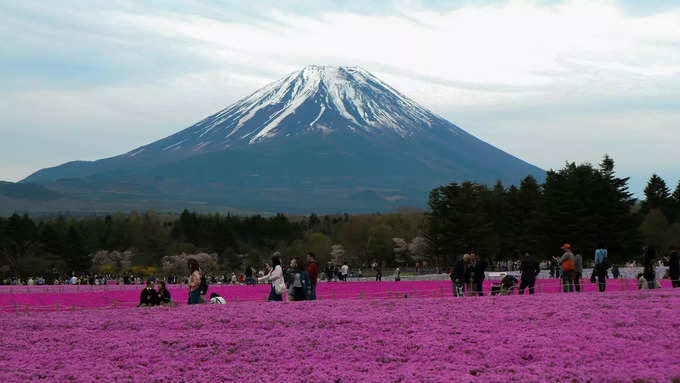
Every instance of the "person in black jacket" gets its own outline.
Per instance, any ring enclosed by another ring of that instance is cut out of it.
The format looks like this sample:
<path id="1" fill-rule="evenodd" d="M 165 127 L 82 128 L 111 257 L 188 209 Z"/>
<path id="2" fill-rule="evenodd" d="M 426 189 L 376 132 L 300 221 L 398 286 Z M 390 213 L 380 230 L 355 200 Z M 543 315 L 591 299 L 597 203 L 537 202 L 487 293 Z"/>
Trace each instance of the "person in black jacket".
<path id="1" fill-rule="evenodd" d="M 454 296 L 463 296 L 465 287 L 468 283 L 470 278 L 470 254 L 465 254 L 461 259 L 457 261 L 454 267 L 453 271 L 451 275 L 451 279 L 453 283 Z"/>
<path id="2" fill-rule="evenodd" d="M 485 272 L 487 267 L 487 263 L 477 254 L 473 252 L 471 255 L 472 261 L 474 262 L 473 267 L 473 272 L 474 278 L 473 283 L 475 290 L 472 295 L 476 292 L 480 296 L 484 296 L 483 289 L 483 282 L 485 278 Z"/>
<path id="3" fill-rule="evenodd" d="M 166 282 L 162 281 L 160 282 L 159 283 L 159 287 L 157 293 L 158 304 L 166 306 L 167 305 L 172 305 L 172 302 L 170 293 L 166 286 Z"/>
<path id="4" fill-rule="evenodd" d="M 670 247 L 670 253 L 668 259 L 668 270 L 672 285 L 673 288 L 677 288 L 680 287 L 680 258 L 677 251 L 675 247 Z"/>
<path id="5" fill-rule="evenodd" d="M 532 257 L 528 251 L 525 251 L 523 255 L 522 261 L 520 265 L 521 277 L 521 281 L 519 290 L 519 294 L 523 294 L 526 287 L 530 288 L 529 289 L 529 295 L 534 294 L 534 288 L 537 276 L 540 272 L 540 267 L 537 261 Z"/>
<path id="6" fill-rule="evenodd" d="M 146 284 L 146 288 L 142 290 L 140 297 L 140 302 L 138 307 L 145 306 L 155 306 L 159 304 L 158 296 L 156 292 L 153 287 L 153 283 L 149 280 Z"/>

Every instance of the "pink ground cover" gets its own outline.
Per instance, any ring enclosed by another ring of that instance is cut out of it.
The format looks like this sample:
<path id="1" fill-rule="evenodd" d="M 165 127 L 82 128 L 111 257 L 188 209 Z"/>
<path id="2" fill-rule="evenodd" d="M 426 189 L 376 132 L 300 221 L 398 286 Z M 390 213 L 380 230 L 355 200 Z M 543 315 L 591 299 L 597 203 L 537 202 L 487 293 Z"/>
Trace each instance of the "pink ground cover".
<path id="1" fill-rule="evenodd" d="M 25 311 L 27 304 L 29 312 L 63 310 L 96 308 L 109 307 L 133 307 L 139 302 L 139 295 L 143 287 L 139 285 L 105 286 L 67 286 L 1 286 L 0 291 L 0 311 Z M 449 280 L 437 281 L 365 282 L 347 282 L 318 283 L 317 296 L 321 299 L 385 299 L 408 294 L 410 298 L 427 298 L 437 296 L 452 296 L 452 286 Z M 229 301 L 263 301 L 268 297 L 270 286 L 265 284 L 253 286 L 239 285 L 210 285 L 208 295 L 215 291 Z M 608 281 L 607 292 L 630 290 L 636 290 L 636 280 L 617 279 Z M 542 279 L 537 282 L 536 293 L 556 293 L 560 291 L 559 279 Z M 186 287 L 169 285 L 173 300 L 181 304 L 186 303 L 188 291 Z M 597 287 L 586 280 L 583 287 L 586 292 L 596 291 Z M 484 282 L 484 292 L 488 295 L 493 281 Z M 670 287 L 668 281 L 663 280 L 661 285 L 665 288 Z"/>
<path id="2" fill-rule="evenodd" d="M 680 289 L 665 290 L 614 292 L 606 294 L 547 294 L 499 297 L 465 298 L 440 297 L 434 298 L 351 299 L 285 303 L 243 302 L 221 305 L 87 310 L 72 312 L 22 313 L 0 313 L 0 382 L 16 382 L 32 380 L 61 381 L 112 381 L 191 382 L 214 381 L 314 382 L 507 381 L 613 382 L 630 381 L 651 382 L 680 382 Z"/>

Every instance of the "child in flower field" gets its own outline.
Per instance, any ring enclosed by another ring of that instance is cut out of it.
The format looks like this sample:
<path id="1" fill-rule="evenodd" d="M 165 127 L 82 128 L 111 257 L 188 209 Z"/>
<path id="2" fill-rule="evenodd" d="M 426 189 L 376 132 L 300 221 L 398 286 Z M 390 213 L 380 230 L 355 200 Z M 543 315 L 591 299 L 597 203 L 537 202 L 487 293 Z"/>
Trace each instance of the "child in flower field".
<path id="1" fill-rule="evenodd" d="M 210 296 L 210 304 L 226 304 L 226 303 L 225 299 L 218 294 L 216 293 L 212 293 Z"/>
<path id="2" fill-rule="evenodd" d="M 638 289 L 651 289 L 656 288 L 660 290 L 661 286 L 657 279 L 653 279 L 651 283 L 646 279 L 644 273 L 639 273 L 637 276 L 637 281 Z M 654 287 L 649 287 L 652 286 Z"/>
<path id="3" fill-rule="evenodd" d="M 158 296 L 159 304 L 165 306 L 173 305 L 173 302 L 172 302 L 170 293 L 166 286 L 166 284 L 164 281 L 160 281 L 159 284 L 157 295 Z"/>
<path id="4" fill-rule="evenodd" d="M 140 302 L 138 307 L 145 306 L 155 306 L 159 304 L 158 296 L 156 291 L 154 290 L 152 281 L 148 280 L 146 283 L 146 287 L 142 291 L 140 295 Z"/>
<path id="5" fill-rule="evenodd" d="M 200 303 L 200 293 L 201 275 L 200 268 L 198 262 L 194 259 L 190 258 L 187 262 L 190 272 L 190 276 L 188 285 L 190 290 L 188 300 L 188 305 Z"/>

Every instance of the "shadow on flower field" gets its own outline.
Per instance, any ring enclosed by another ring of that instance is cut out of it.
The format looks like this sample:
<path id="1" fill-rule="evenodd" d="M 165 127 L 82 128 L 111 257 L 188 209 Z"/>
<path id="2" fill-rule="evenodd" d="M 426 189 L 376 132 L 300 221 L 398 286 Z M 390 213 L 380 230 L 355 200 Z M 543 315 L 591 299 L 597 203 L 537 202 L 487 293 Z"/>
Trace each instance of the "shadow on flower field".
<path id="1" fill-rule="evenodd" d="M 149 381 L 153 382 L 202 381 L 316 381 L 364 382 L 377 381 L 516 381 L 607 382 L 634 381 L 667 382 L 680 380 L 680 289 L 600 294 L 550 294 L 508 297 L 334 300 L 282 303 L 249 302 L 231 303 L 227 305 L 34 313 L 0 313 L 0 320 L 0 381 L 7 382 L 34 380 L 59 381 Z"/>

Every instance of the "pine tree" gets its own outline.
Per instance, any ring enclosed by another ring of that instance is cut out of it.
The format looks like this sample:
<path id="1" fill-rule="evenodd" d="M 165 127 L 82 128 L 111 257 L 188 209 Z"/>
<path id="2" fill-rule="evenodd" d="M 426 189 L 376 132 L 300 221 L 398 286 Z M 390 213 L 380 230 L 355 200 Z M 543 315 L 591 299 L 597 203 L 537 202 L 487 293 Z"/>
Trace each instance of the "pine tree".
<path id="1" fill-rule="evenodd" d="M 641 212 L 645 215 L 654 209 L 660 209 L 665 216 L 670 220 L 672 213 L 672 203 L 670 190 L 663 179 L 656 174 L 653 174 L 649 180 L 645 189 L 644 190 L 645 199 L 642 204 L 641 208 Z"/>
<path id="2" fill-rule="evenodd" d="M 67 239 L 66 262 L 71 271 L 78 273 L 88 271 L 91 264 L 87 250 L 84 245 L 82 237 L 78 230 L 72 225 L 69 229 L 67 235 Z"/>

